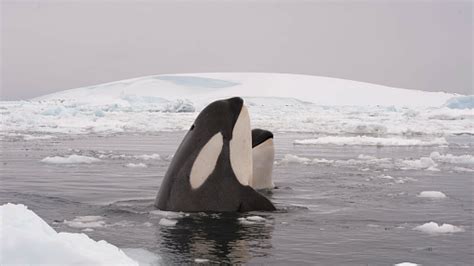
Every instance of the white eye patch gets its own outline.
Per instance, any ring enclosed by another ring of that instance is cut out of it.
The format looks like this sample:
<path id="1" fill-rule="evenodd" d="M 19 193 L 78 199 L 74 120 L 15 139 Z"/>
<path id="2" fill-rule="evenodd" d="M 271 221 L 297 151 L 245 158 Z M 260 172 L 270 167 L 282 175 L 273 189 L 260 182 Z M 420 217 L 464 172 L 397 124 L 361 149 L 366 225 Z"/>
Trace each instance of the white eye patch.
<path id="1" fill-rule="evenodd" d="M 199 188 L 207 179 L 214 170 L 219 156 L 222 150 L 223 144 L 223 135 L 219 132 L 214 135 L 203 147 L 196 158 L 192 167 L 190 175 L 190 183 L 192 188 L 195 189 Z"/>
<path id="2" fill-rule="evenodd" d="M 229 145 L 230 147 L 230 160 L 232 169 L 238 180 L 241 184 L 245 186 L 249 185 L 249 182 L 252 175 L 252 146 L 251 131 L 249 114 L 247 108 L 243 105 L 241 111 L 233 129 L 232 138 Z"/>

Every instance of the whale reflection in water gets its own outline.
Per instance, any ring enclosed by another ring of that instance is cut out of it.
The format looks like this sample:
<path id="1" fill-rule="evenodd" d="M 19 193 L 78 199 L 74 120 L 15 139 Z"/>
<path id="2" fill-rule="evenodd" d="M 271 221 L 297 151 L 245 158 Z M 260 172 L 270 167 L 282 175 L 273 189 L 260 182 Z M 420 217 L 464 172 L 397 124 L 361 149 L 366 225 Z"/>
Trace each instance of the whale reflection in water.
<path id="1" fill-rule="evenodd" d="M 243 223 L 238 219 L 242 217 L 235 213 L 219 213 L 213 214 L 205 213 L 201 213 L 180 218 L 175 226 L 171 227 L 159 227 L 159 237 L 158 237 L 161 255 L 166 263 L 174 264 L 189 263 L 194 263 L 196 259 L 205 259 L 212 263 L 227 263 L 236 264 L 246 263 L 249 259 L 257 257 L 264 257 L 270 254 L 272 247 L 271 241 L 273 229 L 272 221 Z M 254 254 L 256 250 L 259 254 Z"/>

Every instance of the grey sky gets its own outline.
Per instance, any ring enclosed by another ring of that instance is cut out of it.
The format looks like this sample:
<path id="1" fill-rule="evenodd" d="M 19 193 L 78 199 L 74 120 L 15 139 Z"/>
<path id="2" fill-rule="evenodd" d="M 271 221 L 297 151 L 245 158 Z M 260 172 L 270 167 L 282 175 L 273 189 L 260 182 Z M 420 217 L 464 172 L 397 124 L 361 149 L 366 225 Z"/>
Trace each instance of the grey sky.
<path id="1" fill-rule="evenodd" d="M 473 1 L 467 1 L 345 1 L 190 1 L 12 1 L 0 0 L 2 4 L 1 47 L 1 77 L 2 99 L 25 99 L 60 90 L 152 74 L 198 72 L 276 72 L 310 74 L 350 79 L 398 87 L 436 91 L 446 91 L 473 94 Z"/>

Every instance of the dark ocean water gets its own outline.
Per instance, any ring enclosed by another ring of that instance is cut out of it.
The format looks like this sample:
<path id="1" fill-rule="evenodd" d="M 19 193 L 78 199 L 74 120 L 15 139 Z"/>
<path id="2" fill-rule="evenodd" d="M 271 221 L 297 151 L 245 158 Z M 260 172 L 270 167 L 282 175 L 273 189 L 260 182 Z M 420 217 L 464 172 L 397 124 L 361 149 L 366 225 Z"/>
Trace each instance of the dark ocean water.
<path id="1" fill-rule="evenodd" d="M 286 153 L 309 158 L 323 158 L 343 163 L 332 162 L 312 164 L 294 163 L 279 163 L 274 168 L 274 182 L 279 187 L 267 195 L 277 206 L 278 212 L 256 212 L 241 214 L 172 214 L 156 211 L 152 205 L 172 155 L 185 132 L 167 132 L 145 135 L 109 135 L 61 136 L 53 139 L 24 141 L 20 138 L 8 137 L 2 139 L 0 203 L 24 203 L 58 231 L 80 232 L 84 229 L 67 222 L 82 216 L 99 216 L 104 225 L 85 232 L 97 241 L 103 239 L 121 248 L 142 248 L 159 255 L 165 264 L 192 263 L 197 259 L 206 259 L 213 263 L 247 263 L 251 264 L 388 265 L 408 261 L 425 265 L 471 265 L 474 260 L 473 207 L 473 172 L 456 171 L 454 164 L 439 164 L 440 171 L 429 171 L 425 169 L 402 170 L 394 166 L 379 164 L 354 164 L 349 162 L 362 154 L 380 158 L 417 159 L 428 156 L 434 151 L 456 155 L 473 154 L 474 137 L 462 136 L 448 138 L 450 145 L 443 147 L 390 147 L 317 145 L 313 146 L 293 145 L 293 140 L 311 138 L 309 134 L 287 133 L 275 133 L 276 159 L 278 163 Z M 89 164 L 48 164 L 40 161 L 49 156 L 64 156 L 72 154 L 101 158 L 100 162 Z M 412 229 L 430 221 L 452 224 L 463 228 L 463 232 L 447 234 L 429 234 Z M 436 200 L 416 197 L 420 191 L 441 191 L 449 197 Z M 158 153 L 162 159 L 144 160 L 142 155 Z M 241 222 L 240 218 L 256 215 L 265 219 Z M 147 168 L 125 167 L 130 163 L 145 163 Z M 163 218 L 178 222 L 173 226 L 162 226 Z"/>

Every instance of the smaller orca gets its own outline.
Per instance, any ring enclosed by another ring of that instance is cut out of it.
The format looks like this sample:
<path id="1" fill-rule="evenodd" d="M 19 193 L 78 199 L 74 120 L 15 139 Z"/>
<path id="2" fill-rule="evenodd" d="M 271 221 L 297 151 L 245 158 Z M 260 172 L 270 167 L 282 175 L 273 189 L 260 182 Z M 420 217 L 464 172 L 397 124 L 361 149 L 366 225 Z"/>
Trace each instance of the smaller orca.
<path id="1" fill-rule="evenodd" d="M 198 212 L 202 211 L 217 212 L 230 212 L 237 211 L 242 212 L 259 210 L 264 211 L 272 211 L 276 210 L 272 202 L 249 186 L 252 175 L 252 139 L 249 114 L 241 98 L 235 97 L 230 99 L 215 101 L 204 108 L 198 116 L 178 148 L 163 179 L 160 189 L 155 201 L 155 205 L 158 209 L 172 211 Z"/>
<path id="2" fill-rule="evenodd" d="M 272 189 L 275 187 L 272 179 L 272 175 L 274 160 L 275 151 L 274 150 L 273 135 L 271 131 L 260 129 L 252 129 L 252 142 L 253 170 L 253 174 L 250 185 L 255 189 L 259 190 L 266 189 Z"/>

